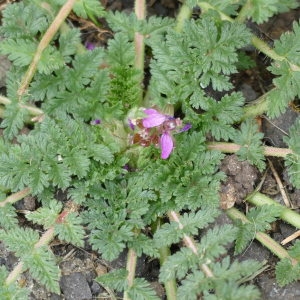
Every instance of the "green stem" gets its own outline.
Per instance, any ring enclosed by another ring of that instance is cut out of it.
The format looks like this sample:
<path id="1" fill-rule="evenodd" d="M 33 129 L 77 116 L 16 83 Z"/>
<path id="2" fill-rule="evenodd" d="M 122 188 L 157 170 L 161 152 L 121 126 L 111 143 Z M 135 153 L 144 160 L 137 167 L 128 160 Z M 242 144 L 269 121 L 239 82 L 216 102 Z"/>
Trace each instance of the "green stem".
<path id="1" fill-rule="evenodd" d="M 177 32 L 181 32 L 183 28 L 185 20 L 189 19 L 191 16 L 192 12 L 190 8 L 186 5 L 184 3 L 181 7 L 177 16 L 177 24 L 175 28 L 175 29 Z"/>
<path id="2" fill-rule="evenodd" d="M 246 21 L 248 13 L 252 6 L 251 0 L 247 0 L 245 4 L 244 4 L 240 10 L 238 15 L 236 19 L 237 22 L 244 23 Z"/>
<path id="3" fill-rule="evenodd" d="M 59 28 L 67 17 L 71 11 L 76 0 L 68 0 L 62 7 L 44 35 L 39 44 L 32 60 L 31 64 L 30 64 L 26 73 L 22 80 L 21 84 L 17 92 L 20 99 L 25 93 L 36 71 L 38 64 L 43 52 L 49 44 L 54 36 L 57 32 Z"/>
<path id="4" fill-rule="evenodd" d="M 257 49 L 261 52 L 263 53 L 274 60 L 281 61 L 285 60 L 286 58 L 283 56 L 278 55 L 268 44 L 254 35 L 252 35 L 251 41 L 252 43 L 255 47 Z"/>
<path id="5" fill-rule="evenodd" d="M 281 216 L 280 214 L 281 219 L 298 228 L 300 228 L 300 215 L 296 212 L 280 204 L 268 197 L 258 192 L 255 192 L 247 197 L 246 200 L 247 201 L 257 206 L 268 205 L 275 205 L 281 207 Z"/>
<path id="6" fill-rule="evenodd" d="M 262 115 L 267 111 L 268 107 L 268 103 L 269 103 L 268 99 L 268 95 L 274 90 L 272 89 L 258 98 L 258 99 L 252 102 L 248 105 L 243 108 L 244 112 L 244 114 L 241 119 L 242 121 L 248 119 L 246 118 L 251 118 Z"/>
<path id="7" fill-rule="evenodd" d="M 29 113 L 33 116 L 39 116 L 44 114 L 44 112 L 40 109 L 34 106 L 19 104 L 20 107 L 25 109 L 29 111 Z M 11 100 L 4 96 L 0 95 L 0 103 L 7 105 L 11 104 Z"/>
<path id="8" fill-rule="evenodd" d="M 224 153 L 235 153 L 239 151 L 241 147 L 240 145 L 232 143 L 220 142 L 211 142 L 207 144 L 208 149 L 212 150 L 216 150 L 220 151 Z M 281 157 L 287 157 L 285 156 L 294 152 L 290 149 L 286 148 L 278 148 L 274 147 L 264 146 L 263 148 L 265 157 L 266 156 Z"/>
<path id="9" fill-rule="evenodd" d="M 176 300 L 177 298 L 176 293 L 177 295 L 177 287 L 175 278 L 164 283 L 166 293 L 167 297 L 168 300 Z M 162 266 L 167 259 L 171 254 L 170 249 L 167 247 L 163 247 L 159 249 L 160 259 L 160 265 Z"/>
<path id="10" fill-rule="evenodd" d="M 227 21 L 233 22 L 234 20 L 227 15 L 225 14 L 221 11 L 216 8 L 207 2 L 205 1 L 198 1 L 198 5 L 200 6 L 203 13 L 205 13 L 209 11 L 209 10 L 213 10 L 217 12 L 220 16 L 222 20 Z"/>
<path id="11" fill-rule="evenodd" d="M 299 262 L 293 258 L 289 255 L 287 251 L 268 235 L 262 232 L 256 232 L 255 237 L 259 242 L 267 248 L 274 254 L 281 259 L 285 258 L 289 258 L 292 262 L 293 264 L 297 264 Z M 235 208 L 231 208 L 227 210 L 226 209 L 226 214 L 233 220 L 240 220 L 244 223 L 250 223 L 250 222 L 245 215 Z"/>

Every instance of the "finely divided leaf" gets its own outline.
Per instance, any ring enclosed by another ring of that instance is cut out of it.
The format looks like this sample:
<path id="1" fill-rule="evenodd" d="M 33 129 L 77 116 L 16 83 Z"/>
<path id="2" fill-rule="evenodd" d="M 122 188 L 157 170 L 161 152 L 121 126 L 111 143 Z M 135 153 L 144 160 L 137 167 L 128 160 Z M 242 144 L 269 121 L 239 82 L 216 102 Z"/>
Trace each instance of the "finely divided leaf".
<path id="1" fill-rule="evenodd" d="M 300 66 L 300 60 L 299 56 L 300 46 L 300 28 L 299 23 L 293 23 L 293 32 L 284 33 L 275 43 L 274 51 L 283 58 L 283 59 L 274 61 L 268 69 L 276 76 L 273 81 L 275 86 L 275 88 L 268 93 L 268 98 L 269 103 L 268 110 L 268 116 L 275 117 L 286 110 L 288 103 L 292 101 L 296 96 L 300 97 L 300 87 L 299 83 L 300 79 L 300 74 L 299 70 Z"/>
<path id="2" fill-rule="evenodd" d="M 290 259 L 286 258 L 284 258 L 279 262 L 277 263 L 276 268 L 276 279 L 281 287 L 282 286 L 283 286 L 300 279 L 300 262 L 295 265 L 292 264 Z"/>
<path id="3" fill-rule="evenodd" d="M 126 292 L 127 292 L 130 299 L 143 300 L 159 300 L 160 298 L 158 297 L 153 289 L 150 285 L 145 279 L 141 278 L 135 278 L 133 284 Z"/>
<path id="4" fill-rule="evenodd" d="M 58 215 L 62 208 L 62 204 L 61 203 L 56 201 L 57 200 L 53 200 L 49 202 L 49 206 L 48 207 L 44 206 L 37 209 L 36 211 L 26 214 L 26 218 L 30 221 L 31 221 L 37 224 L 43 225 L 45 229 L 49 228 L 49 227 L 53 226 L 58 216 Z"/>
<path id="5" fill-rule="evenodd" d="M 124 269 L 116 269 L 118 270 L 114 270 L 109 273 L 103 275 L 96 278 L 96 281 L 103 285 L 111 288 L 119 292 L 120 292 L 124 291 L 127 285 L 127 271 Z"/>
<path id="6" fill-rule="evenodd" d="M 248 120 L 242 123 L 241 126 L 240 131 L 236 134 L 234 138 L 234 142 L 242 146 L 237 153 L 241 160 L 247 160 L 251 163 L 255 165 L 262 171 L 265 167 L 264 156 L 261 138 L 262 140 L 263 134 L 258 131 L 258 126 L 252 121 Z"/>
<path id="7" fill-rule="evenodd" d="M 286 156 L 285 159 L 285 166 L 288 167 L 288 172 L 290 179 L 291 183 L 297 188 L 300 188 L 300 137 L 299 139 L 300 133 L 300 118 L 298 118 L 293 126 L 290 127 L 289 133 L 289 137 L 284 137 L 284 141 L 288 144 L 289 148 L 293 151 L 293 153 Z"/>
<path id="8" fill-rule="evenodd" d="M 55 225 L 55 231 L 58 235 L 59 239 L 60 239 L 73 244 L 80 247 L 83 247 L 84 242 L 83 240 L 85 232 L 81 224 L 82 223 L 82 219 L 77 214 L 73 213 L 69 213 L 63 220 L 61 223 L 57 222 Z"/>
<path id="9" fill-rule="evenodd" d="M 29 270 L 33 278 L 45 285 L 46 288 L 50 291 L 58 294 L 60 293 L 59 280 L 60 272 L 58 267 L 56 264 L 56 260 L 54 255 L 45 247 L 41 247 L 33 249 L 31 254 L 27 256 L 24 260 L 24 264 L 25 268 L 29 268 Z"/>
<path id="10" fill-rule="evenodd" d="M 252 221 L 256 231 L 263 231 L 271 229 L 271 227 L 270 223 L 274 222 L 280 215 L 282 211 L 281 207 L 280 207 L 276 205 L 263 205 L 263 206 L 252 208 L 247 215 L 247 217 L 251 223 Z"/>

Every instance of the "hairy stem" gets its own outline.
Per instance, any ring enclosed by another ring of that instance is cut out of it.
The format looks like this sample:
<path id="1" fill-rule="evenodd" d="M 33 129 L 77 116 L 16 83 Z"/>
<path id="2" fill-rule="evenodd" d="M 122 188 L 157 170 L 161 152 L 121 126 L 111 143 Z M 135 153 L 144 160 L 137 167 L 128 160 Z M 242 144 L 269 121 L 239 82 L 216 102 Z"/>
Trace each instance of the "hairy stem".
<path id="1" fill-rule="evenodd" d="M 0 207 L 4 207 L 6 204 L 10 203 L 14 203 L 20 200 L 29 194 L 30 194 L 30 188 L 26 188 L 22 190 L 7 197 L 4 201 L 0 202 Z"/>
<path id="2" fill-rule="evenodd" d="M 137 261 L 137 255 L 135 251 L 131 247 L 128 251 L 127 260 L 126 270 L 128 271 L 127 281 L 128 287 L 129 288 L 133 285 L 135 276 L 136 265 Z M 126 300 L 130 300 L 130 298 L 127 291 L 125 291 L 123 299 Z"/>
<path id="3" fill-rule="evenodd" d="M 175 30 L 179 32 L 181 32 L 183 28 L 185 20 L 189 19 L 191 16 L 192 12 L 190 8 L 187 5 L 183 4 L 180 9 L 176 19 L 177 19 L 177 24 Z"/>
<path id="4" fill-rule="evenodd" d="M 254 118 L 258 116 L 262 115 L 267 111 L 269 102 L 269 97 L 268 99 L 269 94 L 275 89 L 271 89 L 271 90 L 264 94 L 254 101 L 253 101 L 248 105 L 244 106 L 243 109 L 244 113 L 241 119 L 241 121 L 245 120 L 249 118 Z"/>
<path id="5" fill-rule="evenodd" d="M 183 240 L 186 246 L 192 250 L 192 252 L 196 255 L 198 255 L 197 247 L 195 241 L 190 237 L 186 235 L 184 235 Z M 180 220 L 180 217 L 178 213 L 174 211 L 171 211 L 167 213 L 170 220 L 175 222 L 178 224 L 179 228 L 179 229 L 183 229 L 184 227 Z M 207 277 L 214 277 L 213 273 L 212 272 L 209 267 L 205 264 L 201 264 L 200 268 L 206 276 Z"/>
<path id="6" fill-rule="evenodd" d="M 139 102 L 142 103 L 143 94 L 144 66 L 144 54 L 145 50 L 144 35 L 138 32 L 135 32 L 134 38 L 135 54 L 135 68 L 140 71 L 140 85 Z M 136 16 L 138 20 L 142 20 L 145 19 L 146 13 L 146 5 L 145 0 L 135 0 L 135 5 L 134 7 Z"/>
<path id="7" fill-rule="evenodd" d="M 17 92 L 20 100 L 25 93 L 36 71 L 38 63 L 41 57 L 43 52 L 49 44 L 54 36 L 57 32 L 59 28 L 67 17 L 71 11 L 76 0 L 68 0 L 63 6 L 44 35 L 39 44 L 36 51 L 32 61 L 25 75 Z"/>
<path id="8" fill-rule="evenodd" d="M 237 17 L 236 16 L 236 21 L 237 21 L 241 23 L 245 22 L 247 18 L 248 12 L 251 8 L 252 5 L 251 0 L 247 0 L 245 4 L 243 5 L 239 11 L 239 13 Z"/>
<path id="9" fill-rule="evenodd" d="M 275 205 L 281 207 L 281 216 L 280 214 L 281 219 L 298 228 L 300 228 L 300 215 L 296 212 L 282 205 L 268 197 L 258 192 L 255 192 L 247 197 L 246 200 L 247 201 L 257 206 L 268 205 Z"/>
<path id="10" fill-rule="evenodd" d="M 218 150 L 224 153 L 235 153 L 239 151 L 242 146 L 237 144 L 232 143 L 218 142 L 212 142 L 207 144 L 208 149 L 213 150 Z M 290 149 L 286 148 L 281 148 L 265 146 L 263 148 L 265 157 L 266 156 L 282 157 L 286 157 L 288 154 L 292 154 L 294 152 Z"/>
<path id="11" fill-rule="evenodd" d="M 176 293 L 177 295 L 177 287 L 175 278 L 164 283 L 166 293 L 167 297 L 168 300 L 176 300 L 177 298 Z M 159 249 L 160 259 L 160 265 L 162 266 L 167 259 L 171 254 L 170 249 L 167 247 L 163 247 Z"/>
<path id="12" fill-rule="evenodd" d="M 19 104 L 20 107 L 25 109 L 33 116 L 37 116 L 42 115 L 45 113 L 42 110 L 34 106 Z M 0 103 L 7 105 L 11 104 L 11 100 L 4 96 L 0 95 Z"/>
<path id="13" fill-rule="evenodd" d="M 285 249 L 269 236 L 266 234 L 262 232 L 256 232 L 255 234 L 255 238 L 263 245 L 267 248 L 274 254 L 281 259 L 285 258 L 289 258 L 294 266 L 296 264 L 299 262 L 297 260 L 291 257 Z M 245 215 L 235 208 L 231 208 L 226 211 L 226 214 L 233 220 L 240 220 L 244 223 L 248 223 L 250 222 Z"/>

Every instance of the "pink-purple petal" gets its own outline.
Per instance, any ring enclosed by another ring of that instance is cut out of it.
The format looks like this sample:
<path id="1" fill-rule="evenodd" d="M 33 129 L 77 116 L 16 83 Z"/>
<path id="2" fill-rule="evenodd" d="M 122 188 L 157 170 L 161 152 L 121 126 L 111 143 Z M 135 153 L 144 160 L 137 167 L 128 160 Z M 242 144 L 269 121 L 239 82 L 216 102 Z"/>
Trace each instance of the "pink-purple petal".
<path id="1" fill-rule="evenodd" d="M 143 126 L 146 128 L 150 128 L 155 127 L 161 125 L 166 119 L 167 121 L 168 116 L 165 115 L 160 113 L 154 109 L 145 109 L 144 112 L 149 116 L 142 120 Z"/>
<path id="2" fill-rule="evenodd" d="M 173 149 L 173 145 L 174 146 L 172 138 L 168 132 L 164 132 L 166 133 L 163 133 L 160 139 L 161 153 L 161 158 L 163 159 L 167 159 L 171 153 Z"/>

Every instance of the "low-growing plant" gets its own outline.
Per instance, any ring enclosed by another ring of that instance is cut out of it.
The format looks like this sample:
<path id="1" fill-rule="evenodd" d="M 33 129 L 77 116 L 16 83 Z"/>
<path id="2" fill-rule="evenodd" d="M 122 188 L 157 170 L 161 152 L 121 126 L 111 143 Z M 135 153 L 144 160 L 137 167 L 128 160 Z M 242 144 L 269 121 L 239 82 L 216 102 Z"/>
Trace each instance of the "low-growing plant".
<path id="1" fill-rule="evenodd" d="M 1 266 L 0 299 L 28 299 L 29 290 L 18 285 L 17 278 L 26 270 L 51 292 L 60 293 L 60 270 L 48 244 L 54 238 L 83 247 L 86 233 L 93 249 L 105 260 L 115 260 L 126 248 L 128 252 L 127 269 L 118 269 L 97 278 L 98 283 L 124 293 L 124 299 L 159 299 L 146 280 L 135 276 L 136 258 L 143 254 L 161 261 L 159 280 L 164 284 L 168 299 L 260 299 L 259 290 L 248 281 L 265 268 L 264 263 L 248 260 L 240 262 L 227 255 L 228 244 L 235 242 L 235 253 L 242 253 L 254 236 L 280 258 L 275 272 L 281 286 L 300 278 L 299 242 L 287 251 L 264 233 L 278 217 L 300 228 L 299 215 L 269 200 L 260 207 L 260 194 L 249 195 L 249 201 L 258 206 L 249 211 L 247 217 L 232 207 L 227 214 L 236 221 L 231 225 L 218 226 L 214 223 L 220 213 L 219 196 L 220 185 L 225 176 L 218 168 L 226 153 L 238 153 L 240 160 L 247 160 L 262 171 L 265 167 L 265 156 L 278 156 L 284 158 L 291 182 L 296 188 L 300 188 L 300 119 L 293 125 L 287 138 L 288 149 L 265 147 L 253 117 L 265 113 L 270 117 L 279 116 L 295 98 L 300 96 L 300 25 L 295 21 L 292 32 L 283 33 L 272 48 L 253 33 L 245 24 L 248 19 L 255 23 L 265 22 L 274 15 L 298 7 L 297 0 L 281 1 L 234 1 L 228 0 L 184 1 L 176 19 L 146 16 L 145 1 L 136 0 L 134 13 L 106 11 L 97 0 L 69 0 L 23 1 L 6 5 L 2 19 L 0 52 L 11 60 L 12 66 L 7 74 L 6 95 L 0 95 L 3 134 L 0 140 L 0 180 L 2 200 L 0 204 L 0 239 L 20 260 L 12 272 Z M 245 48 L 250 44 L 272 60 L 268 70 L 274 77 L 273 88 L 247 107 L 242 93 L 235 90 L 231 75 L 254 65 Z M 101 45 L 83 45 L 80 29 L 66 19 L 72 11 L 78 18 L 90 20 L 99 31 L 108 23 L 110 38 Z M 42 235 L 33 227 L 20 226 L 14 203 L 30 194 L 38 200 L 39 208 L 24 215 L 30 224 L 36 224 L 45 228 Z M 56 199 L 57 191 L 64 191 L 67 202 Z M 194 7 L 201 8 L 201 14 L 193 19 L 192 14 Z M 151 61 L 145 66 L 145 54 Z M 178 251 L 169 249 L 176 244 Z"/>

